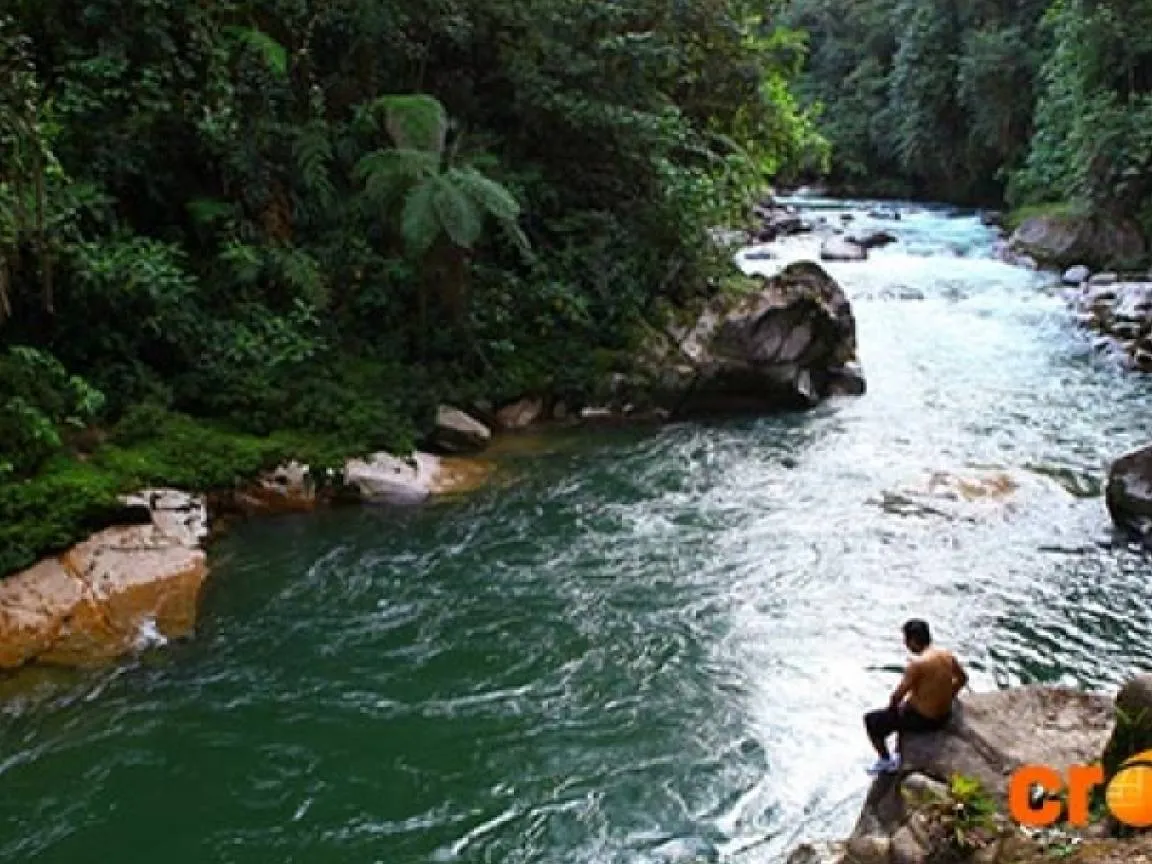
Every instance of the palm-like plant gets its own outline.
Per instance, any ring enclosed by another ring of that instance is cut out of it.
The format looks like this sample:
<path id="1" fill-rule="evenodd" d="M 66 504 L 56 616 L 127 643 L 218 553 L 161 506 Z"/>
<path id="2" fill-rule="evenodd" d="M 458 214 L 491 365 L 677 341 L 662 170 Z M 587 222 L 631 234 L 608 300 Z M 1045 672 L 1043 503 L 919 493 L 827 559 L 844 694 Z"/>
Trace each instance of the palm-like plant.
<path id="1" fill-rule="evenodd" d="M 420 264 L 423 276 L 420 291 L 421 331 L 426 332 L 428 294 L 436 294 L 458 324 L 463 317 L 467 301 L 468 257 L 490 221 L 495 221 L 522 250 L 527 251 L 530 244 L 517 223 L 522 208 L 509 190 L 460 158 L 461 135 L 448 147 L 449 120 L 444 106 L 431 96 L 417 94 L 380 97 L 363 110 L 373 120 L 382 116 L 385 129 L 395 146 L 372 151 L 358 161 L 355 172 L 369 202 L 392 220 L 396 220 L 408 254 Z"/>

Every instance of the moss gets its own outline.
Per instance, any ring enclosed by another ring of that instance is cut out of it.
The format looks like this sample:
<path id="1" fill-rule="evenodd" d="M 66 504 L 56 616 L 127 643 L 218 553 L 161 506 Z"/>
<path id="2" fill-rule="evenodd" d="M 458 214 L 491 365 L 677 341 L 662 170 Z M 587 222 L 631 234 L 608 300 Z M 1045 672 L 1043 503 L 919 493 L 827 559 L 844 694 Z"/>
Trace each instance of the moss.
<path id="1" fill-rule="evenodd" d="M 1005 227 L 1010 231 L 1015 231 L 1021 224 L 1029 219 L 1045 216 L 1076 216 L 1083 215 L 1083 208 L 1070 202 L 1051 202 L 1047 203 L 1026 205 L 1013 210 L 1005 217 Z"/>
<path id="2" fill-rule="evenodd" d="M 240 433 L 225 427 L 146 406 L 132 411 L 112 432 L 107 443 L 85 459 L 62 453 L 49 460 L 33 478 L 0 484 L 0 575 L 28 567 L 44 555 L 61 551 L 95 531 L 112 523 L 120 510 L 118 495 L 148 486 L 169 486 L 200 492 L 232 488 L 293 457 L 320 469 L 339 467 L 347 457 L 363 451 L 360 443 L 289 431 L 263 437 Z"/>

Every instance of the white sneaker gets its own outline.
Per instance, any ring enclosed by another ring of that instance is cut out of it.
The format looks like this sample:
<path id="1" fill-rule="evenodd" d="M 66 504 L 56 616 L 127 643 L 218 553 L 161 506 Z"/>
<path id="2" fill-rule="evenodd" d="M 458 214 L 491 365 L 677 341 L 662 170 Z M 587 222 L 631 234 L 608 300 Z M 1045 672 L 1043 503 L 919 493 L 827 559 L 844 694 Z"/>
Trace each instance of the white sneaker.
<path id="1" fill-rule="evenodd" d="M 898 772 L 901 763 L 899 755 L 894 755 L 887 759 L 878 759 L 873 765 L 866 769 L 867 773 L 874 776 L 882 774 L 892 774 Z"/>

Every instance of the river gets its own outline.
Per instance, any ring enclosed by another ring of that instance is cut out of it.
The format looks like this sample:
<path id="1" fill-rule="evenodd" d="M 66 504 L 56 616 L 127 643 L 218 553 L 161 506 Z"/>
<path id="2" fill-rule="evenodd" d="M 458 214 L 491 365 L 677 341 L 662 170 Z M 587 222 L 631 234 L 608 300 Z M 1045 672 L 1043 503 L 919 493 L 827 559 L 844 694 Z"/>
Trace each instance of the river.
<path id="1" fill-rule="evenodd" d="M 495 485 L 466 499 L 406 512 L 365 508 L 251 522 L 217 544 L 198 637 L 102 672 L 26 675 L 0 717 L 0 861 L 192 864 L 522 862 L 632 864 L 691 860 L 694 853 L 740 864 L 778 861 L 796 841 L 843 836 L 859 811 L 870 757 L 858 715 L 886 698 L 905 659 L 898 628 L 907 616 L 923 616 L 970 667 L 977 691 L 1033 681 L 1109 688 L 1152 661 L 1148 558 L 1112 541 L 1099 492 L 1109 459 L 1146 439 L 1150 384 L 1097 363 L 1049 278 L 990 260 L 992 236 L 972 215 L 911 207 L 890 227 L 903 241 L 862 263 L 831 267 L 853 299 L 869 393 L 803 414 L 724 422 L 552 435 L 510 447 Z M 1019 487 L 1006 496 L 969 501 L 926 492 L 934 471 L 977 480 L 1006 474 Z M 812 241 L 800 240 L 787 253 L 802 257 Z"/>

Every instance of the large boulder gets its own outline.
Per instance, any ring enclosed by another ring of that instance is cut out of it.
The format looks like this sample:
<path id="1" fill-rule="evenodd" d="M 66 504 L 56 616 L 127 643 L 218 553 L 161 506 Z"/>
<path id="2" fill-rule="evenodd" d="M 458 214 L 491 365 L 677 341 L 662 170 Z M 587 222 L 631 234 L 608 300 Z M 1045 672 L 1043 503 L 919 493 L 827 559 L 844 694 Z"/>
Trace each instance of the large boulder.
<path id="1" fill-rule="evenodd" d="M 847 241 L 868 250 L 876 248 L 880 248 L 898 241 L 898 238 L 890 232 L 882 230 L 871 230 L 849 235 L 848 234 Z"/>
<path id="2" fill-rule="evenodd" d="M 1124 761 L 1134 755 L 1152 749 L 1152 675 L 1147 674 L 1134 677 L 1123 686 L 1116 697 L 1116 725 L 1104 751 L 1103 762 L 1108 777 L 1113 776 Z"/>
<path id="3" fill-rule="evenodd" d="M 467 491 L 480 486 L 494 468 L 491 463 L 473 459 L 442 457 L 417 451 L 407 458 L 381 452 L 362 458 L 349 460 L 345 465 L 344 484 L 364 503 L 406 504 L 420 502 L 432 496 Z"/>
<path id="4" fill-rule="evenodd" d="M 128 509 L 146 508 L 152 516 L 147 523 L 110 528 L 97 533 L 58 557 L 46 559 L 28 570 L 0 581 L 0 668 L 12 669 L 30 662 L 70 665 L 88 665 L 104 662 L 156 642 L 190 635 L 194 630 L 199 597 L 207 572 L 206 555 L 200 544 L 207 532 L 207 513 L 202 499 L 174 490 L 148 490 L 125 500 Z"/>
<path id="5" fill-rule="evenodd" d="M 1144 258 L 1147 252 L 1147 245 L 1139 226 L 1130 220 L 1064 213 L 1037 216 L 1025 220 L 1012 235 L 1009 245 L 1014 253 L 1030 256 L 1043 265 L 1057 267 L 1070 267 L 1078 263 L 1100 268 L 1116 265 L 1125 266 Z"/>
<path id="6" fill-rule="evenodd" d="M 441 405 L 438 409 L 435 427 L 431 437 L 431 443 L 436 450 L 448 453 L 472 453 L 484 450 L 491 438 L 491 432 L 484 424 L 457 408 Z"/>
<path id="7" fill-rule="evenodd" d="M 819 253 L 821 260 L 832 262 L 857 262 L 866 260 L 868 256 L 868 251 L 866 247 L 855 241 L 839 236 L 833 236 L 825 240 L 821 246 Z"/>
<path id="8" fill-rule="evenodd" d="M 819 265 L 803 262 L 789 265 L 779 275 L 764 281 L 762 291 L 741 297 L 723 296 L 709 303 L 690 325 L 652 334 L 634 373 L 614 381 L 614 399 L 634 410 L 656 409 L 677 417 L 732 413 L 757 413 L 811 407 L 835 393 L 862 391 L 864 382 L 856 366 L 855 323 L 850 304 L 839 286 Z"/>
<path id="9" fill-rule="evenodd" d="M 1011 836 L 1015 829 L 1004 817 L 1009 777 L 1020 765 L 1041 763 L 1063 773 L 1069 766 L 1094 762 L 1099 758 L 1112 726 L 1112 700 L 1105 695 L 1062 688 L 1028 687 L 971 696 L 957 704 L 951 723 L 938 733 L 905 736 L 901 773 L 875 779 L 845 849 L 848 864 L 920 864 L 941 859 L 951 838 L 937 831 L 939 816 L 953 811 L 948 800 L 942 810 L 931 801 L 948 798 L 951 779 L 957 776 L 974 780 L 1000 811 L 998 825 L 985 842 L 1000 843 L 996 834 Z"/>
<path id="10" fill-rule="evenodd" d="M 1113 521 L 1119 528 L 1131 532 L 1146 542 L 1152 541 L 1152 444 L 1131 452 L 1117 459 L 1111 466 L 1106 489 L 1106 505 Z"/>

